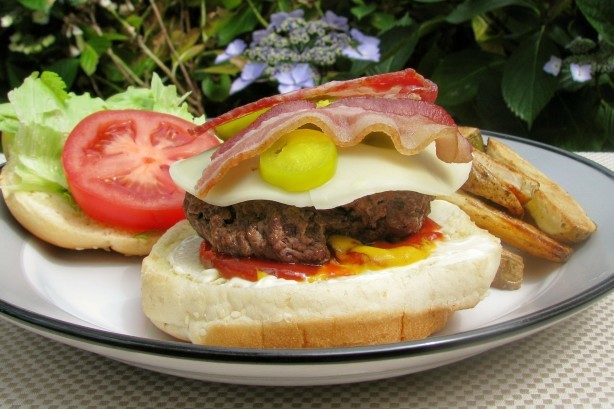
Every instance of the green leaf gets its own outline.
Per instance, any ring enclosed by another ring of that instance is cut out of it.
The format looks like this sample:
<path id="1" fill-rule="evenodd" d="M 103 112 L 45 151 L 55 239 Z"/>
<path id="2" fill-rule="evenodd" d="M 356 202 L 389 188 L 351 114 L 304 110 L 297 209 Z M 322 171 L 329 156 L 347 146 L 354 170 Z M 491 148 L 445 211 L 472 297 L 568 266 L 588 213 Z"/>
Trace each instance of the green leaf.
<path id="1" fill-rule="evenodd" d="M 205 44 L 198 44 L 189 48 L 181 50 L 179 56 L 178 60 L 173 57 L 173 67 L 172 71 L 174 72 L 180 63 L 184 63 L 201 54 L 205 48 Z"/>
<path id="2" fill-rule="evenodd" d="M 45 71 L 40 76 L 40 81 L 57 97 L 58 101 L 64 102 L 68 98 L 68 94 L 66 91 L 66 85 L 62 78 L 58 74 L 53 72 Z"/>
<path id="3" fill-rule="evenodd" d="M 225 9 L 231 10 L 241 5 L 242 1 L 243 0 L 222 0 L 223 5 Z"/>
<path id="4" fill-rule="evenodd" d="M 605 102 L 602 102 L 599 107 L 597 111 L 596 121 L 603 130 L 603 134 L 607 137 L 607 145 L 601 148 L 614 149 L 614 106 L 611 105 Z"/>
<path id="5" fill-rule="evenodd" d="M 103 33 L 101 37 L 109 41 L 125 41 L 129 40 L 130 37 L 124 34 L 122 34 L 115 32 L 111 32 L 107 33 Z"/>
<path id="6" fill-rule="evenodd" d="M 526 7 L 538 11 L 538 8 L 534 2 L 530 0 L 467 0 L 460 4 L 446 17 L 446 21 L 453 24 L 459 24 L 469 20 L 481 14 L 509 6 L 517 6 Z"/>
<path id="7" fill-rule="evenodd" d="M 220 43 L 220 45 L 225 46 L 241 34 L 252 31 L 258 25 L 258 19 L 251 8 L 247 7 L 235 14 L 219 29 L 218 36 Z"/>
<path id="8" fill-rule="evenodd" d="M 18 0 L 20 4 L 27 8 L 31 10 L 48 12 L 46 11 L 50 10 L 55 0 L 47 1 L 49 0 Z"/>
<path id="9" fill-rule="evenodd" d="M 81 67 L 86 74 L 90 76 L 95 72 L 99 61 L 99 55 L 91 45 L 86 44 L 81 54 L 80 59 L 80 63 Z"/>
<path id="10" fill-rule="evenodd" d="M 475 100 L 475 107 L 477 111 L 479 119 L 479 128 L 491 130 L 511 134 L 517 136 L 529 136 L 526 125 L 508 109 L 503 98 L 501 89 L 502 73 L 495 70 L 491 70 L 483 73 Z"/>
<path id="11" fill-rule="evenodd" d="M 203 80 L 202 85 L 202 90 L 204 94 L 209 100 L 218 102 L 223 101 L 229 96 L 229 92 L 231 84 L 231 78 L 227 75 L 219 75 L 215 80 L 213 76 L 208 76 Z"/>
<path id="12" fill-rule="evenodd" d="M 360 61 L 354 61 L 351 68 L 352 75 L 358 75 L 368 74 L 370 75 L 396 71 L 403 69 L 413 53 L 418 40 L 418 29 L 416 25 L 410 26 L 396 26 L 380 35 L 380 62 Z"/>
<path id="13" fill-rule="evenodd" d="M 438 103 L 445 107 L 447 106 L 460 104 L 472 99 L 476 96 L 480 84 L 485 73 L 493 68 L 503 64 L 502 57 L 494 54 L 484 52 L 480 50 L 474 50 L 468 49 L 447 56 L 442 60 L 435 70 L 431 79 L 439 85 Z"/>
<path id="14" fill-rule="evenodd" d="M 223 65 L 218 65 L 206 67 L 202 69 L 196 71 L 196 73 L 202 72 L 208 74 L 219 74 L 236 75 L 241 72 L 240 68 L 233 64 L 221 64 Z"/>
<path id="15" fill-rule="evenodd" d="M 105 36 L 100 36 L 96 35 L 88 38 L 87 44 L 92 47 L 97 54 L 100 55 L 107 51 L 112 45 L 110 38 Z"/>
<path id="16" fill-rule="evenodd" d="M 579 8 L 589 22 L 602 37 L 607 41 L 614 44 L 614 2 L 611 0 L 577 0 L 576 3 Z"/>
<path id="17" fill-rule="evenodd" d="M 388 30 L 396 24 L 397 19 L 394 15 L 387 13 L 375 13 L 371 19 L 371 24 L 376 28 L 382 31 Z"/>
<path id="18" fill-rule="evenodd" d="M 21 184 L 12 188 L 52 191 L 64 191 L 67 186 L 60 158 L 63 144 L 68 134 L 80 120 L 95 110 L 102 109 L 102 100 L 85 95 L 77 96 L 65 92 L 63 80 L 54 72 L 43 72 L 40 76 L 36 73 L 25 79 L 22 85 L 10 92 L 8 96 L 14 113 L 11 117 L 17 119 L 17 129 L 5 129 L 4 125 L 13 127 L 13 123 L 0 120 L 1 130 L 15 132 L 8 148 L 17 173 L 21 179 Z"/>
<path id="19" fill-rule="evenodd" d="M 144 88 L 130 87 L 125 91 L 114 95 L 110 97 L 105 101 L 105 109 L 142 109 L 165 113 L 180 117 L 193 122 L 201 122 L 200 118 L 195 121 L 193 117 L 188 111 L 188 107 L 185 101 L 188 95 L 178 96 L 176 86 L 172 85 L 164 85 L 161 78 L 154 72 L 149 88 Z"/>
<path id="20" fill-rule="evenodd" d="M 134 14 L 129 16 L 125 19 L 126 23 L 138 30 L 142 26 L 144 22 L 144 18 Z"/>
<path id="21" fill-rule="evenodd" d="M 77 75 L 80 64 L 79 59 L 75 58 L 64 58 L 53 62 L 53 63 L 45 68 L 45 70 L 54 72 L 58 74 L 62 79 L 65 83 L 67 88 L 70 89 Z"/>
<path id="22" fill-rule="evenodd" d="M 350 10 L 353 15 L 359 20 L 367 16 L 377 9 L 377 8 L 376 4 L 367 4 L 363 3 L 351 8 Z"/>
<path id="23" fill-rule="evenodd" d="M 545 72 L 543 67 L 550 57 L 557 54 L 557 49 L 553 42 L 547 38 L 543 30 L 525 39 L 512 54 L 505 65 L 502 83 L 503 96 L 509 108 L 519 117 L 531 126 L 538 114 L 546 105 L 552 97 L 557 87 L 558 81 L 556 77 Z"/>
<path id="24" fill-rule="evenodd" d="M 543 111 L 537 119 L 531 133 L 531 138 L 573 151 L 601 151 L 607 137 L 605 124 L 600 121 L 608 118 L 600 118 L 598 114 L 599 103 L 594 89 L 588 87 L 574 93 L 564 92 L 557 93 L 550 103 Z"/>

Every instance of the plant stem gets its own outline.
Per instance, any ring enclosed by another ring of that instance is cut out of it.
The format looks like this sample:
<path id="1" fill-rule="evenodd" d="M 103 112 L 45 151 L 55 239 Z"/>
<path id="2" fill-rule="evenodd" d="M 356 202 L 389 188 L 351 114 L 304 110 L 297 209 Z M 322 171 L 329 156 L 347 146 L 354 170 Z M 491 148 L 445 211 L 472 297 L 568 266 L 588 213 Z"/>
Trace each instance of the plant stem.
<path id="1" fill-rule="evenodd" d="M 110 47 L 106 52 L 124 78 L 132 85 L 146 86 L 146 83 L 130 69 L 130 67 L 118 56 L 114 52 Z M 103 32 L 97 23 L 94 13 L 90 11 L 90 18 L 92 23 L 92 27 L 98 35 L 102 36 Z"/>
<path id="2" fill-rule="evenodd" d="M 253 12 L 260 23 L 263 27 L 267 27 L 268 25 L 268 23 L 259 12 L 255 6 L 252 0 L 247 0 L 248 3 Z"/>
<path id="3" fill-rule="evenodd" d="M 193 108 L 198 111 L 199 116 L 202 114 L 201 99 L 199 89 L 195 87 L 191 77 L 176 50 L 169 35 L 158 8 L 154 0 L 150 0 L 150 4 L 160 28 L 172 54 L 177 60 L 178 65 L 191 92 L 188 99 L 192 101 Z M 164 65 L 165 71 L 171 80 L 172 79 L 178 89 L 182 88 L 171 71 Z M 156 62 L 158 65 L 163 64 L 160 60 L 156 58 Z M 186 93 L 182 89 L 181 93 Z M 144 47 L 144 43 L 140 43 Z"/>

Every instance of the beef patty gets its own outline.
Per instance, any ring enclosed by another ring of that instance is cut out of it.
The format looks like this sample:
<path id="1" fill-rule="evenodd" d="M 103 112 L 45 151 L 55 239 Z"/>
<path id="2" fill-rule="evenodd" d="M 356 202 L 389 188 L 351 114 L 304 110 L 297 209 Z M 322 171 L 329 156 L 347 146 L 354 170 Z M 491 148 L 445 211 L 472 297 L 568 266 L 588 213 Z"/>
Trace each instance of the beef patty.
<path id="1" fill-rule="evenodd" d="M 247 257 L 264 258 L 281 262 L 320 265 L 330 260 L 331 254 L 327 244 L 327 236 L 334 234 L 346 235 L 366 243 L 382 240 L 395 241 L 402 239 L 419 230 L 430 211 L 430 203 L 435 197 L 412 192 L 404 191 L 390 191 L 371 195 L 358 199 L 351 203 L 331 209 L 317 210 L 312 207 L 297 207 L 264 200 L 249 201 L 222 207 L 209 204 L 200 200 L 194 196 L 187 194 L 184 203 L 184 209 L 188 220 L 201 237 L 208 241 L 216 251 L 236 257 Z"/>

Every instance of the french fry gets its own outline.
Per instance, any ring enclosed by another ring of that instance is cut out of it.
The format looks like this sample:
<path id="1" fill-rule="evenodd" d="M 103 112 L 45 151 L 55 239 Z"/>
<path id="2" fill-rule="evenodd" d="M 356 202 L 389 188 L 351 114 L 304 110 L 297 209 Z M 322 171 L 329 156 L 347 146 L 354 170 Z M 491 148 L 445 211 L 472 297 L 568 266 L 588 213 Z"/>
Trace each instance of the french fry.
<path id="1" fill-rule="evenodd" d="M 504 290 L 516 290 L 521 287 L 524 275 L 524 260 L 521 256 L 503 247 L 500 264 L 494 279 L 491 285 L 491 287 Z"/>
<path id="2" fill-rule="evenodd" d="M 485 146 L 482 134 L 480 129 L 472 127 L 460 126 L 458 128 L 462 136 L 468 140 L 475 150 L 482 151 L 480 152 L 485 152 Z"/>
<path id="3" fill-rule="evenodd" d="M 573 252 L 572 248 L 553 239 L 535 227 L 517 218 L 486 204 L 478 198 L 459 191 L 451 195 L 439 197 L 455 204 L 467 213 L 476 225 L 488 231 L 509 245 L 534 256 L 556 262 L 565 262 Z"/>
<path id="4" fill-rule="evenodd" d="M 487 154 L 502 163 L 535 180 L 539 183 L 539 188 L 535 193 L 532 199 L 526 204 L 525 208 L 539 228 L 554 239 L 566 243 L 578 243 L 583 241 L 596 230 L 596 226 L 576 200 L 557 184 L 502 142 L 489 138 L 486 149 Z"/>

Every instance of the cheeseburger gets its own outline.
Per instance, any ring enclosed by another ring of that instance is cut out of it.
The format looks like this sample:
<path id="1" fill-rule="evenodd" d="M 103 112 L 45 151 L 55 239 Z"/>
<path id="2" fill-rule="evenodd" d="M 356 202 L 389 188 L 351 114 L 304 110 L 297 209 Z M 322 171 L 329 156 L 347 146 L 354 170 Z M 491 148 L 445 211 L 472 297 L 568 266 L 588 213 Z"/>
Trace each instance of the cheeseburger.
<path id="1" fill-rule="evenodd" d="M 466 181 L 471 167 L 471 148 L 458 131 L 452 118 L 434 103 L 437 87 L 411 69 L 401 72 L 327 84 L 264 99 L 222 115 L 194 131 L 223 134 L 233 127 L 236 134 L 218 147 L 172 165 L 171 176 L 187 192 L 184 204 L 186 219 L 165 233 L 142 264 L 142 300 L 144 313 L 161 330 L 180 339 L 203 345 L 263 348 L 313 348 L 381 344 L 423 338 L 443 328 L 455 310 L 474 307 L 486 294 L 500 262 L 501 246 L 498 239 L 475 226 L 459 208 L 434 197 L 453 193 Z"/>

